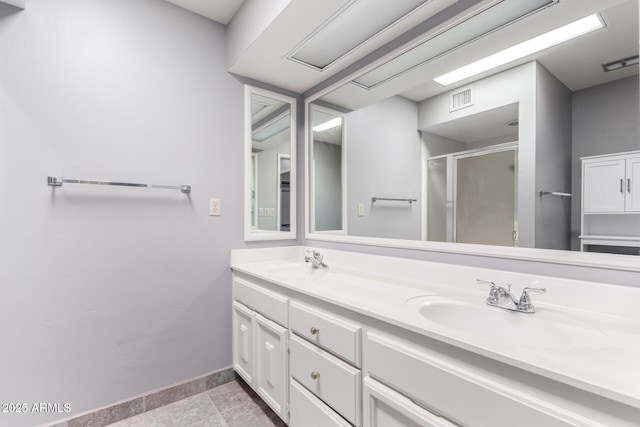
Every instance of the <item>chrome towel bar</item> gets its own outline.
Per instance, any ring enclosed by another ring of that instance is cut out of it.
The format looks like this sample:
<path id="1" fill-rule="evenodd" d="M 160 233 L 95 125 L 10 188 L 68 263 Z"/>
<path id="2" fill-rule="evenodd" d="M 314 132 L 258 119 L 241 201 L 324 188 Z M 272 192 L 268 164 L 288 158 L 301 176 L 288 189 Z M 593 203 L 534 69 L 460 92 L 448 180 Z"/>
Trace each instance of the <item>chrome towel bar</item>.
<path id="1" fill-rule="evenodd" d="M 375 197 L 375 196 L 371 198 L 373 204 L 377 201 L 392 201 L 407 202 L 410 204 L 414 202 L 417 202 L 417 199 L 403 198 L 389 198 Z"/>
<path id="2" fill-rule="evenodd" d="M 573 195 L 570 193 L 563 192 L 545 191 L 540 191 L 540 196 L 549 195 L 563 197 L 570 197 Z"/>
<path id="3" fill-rule="evenodd" d="M 49 186 L 61 186 L 65 183 L 82 184 L 102 185 L 115 186 L 138 187 L 169 189 L 179 190 L 183 193 L 187 194 L 191 192 L 191 185 L 186 185 L 174 186 L 134 183 L 102 181 L 92 180 L 70 179 L 59 177 L 48 176 L 47 182 Z"/>

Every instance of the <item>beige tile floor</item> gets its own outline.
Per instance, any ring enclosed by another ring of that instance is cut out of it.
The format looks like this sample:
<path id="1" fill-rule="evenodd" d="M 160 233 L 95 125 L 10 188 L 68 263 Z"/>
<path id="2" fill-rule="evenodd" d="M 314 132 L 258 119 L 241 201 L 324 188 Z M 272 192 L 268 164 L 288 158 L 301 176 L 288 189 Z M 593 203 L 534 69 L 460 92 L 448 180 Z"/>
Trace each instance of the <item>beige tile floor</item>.
<path id="1" fill-rule="evenodd" d="M 282 427 L 286 426 L 272 410 L 241 380 L 230 382 L 207 391 L 142 414 L 121 421 L 111 425 L 111 427 L 274 427 Z"/>

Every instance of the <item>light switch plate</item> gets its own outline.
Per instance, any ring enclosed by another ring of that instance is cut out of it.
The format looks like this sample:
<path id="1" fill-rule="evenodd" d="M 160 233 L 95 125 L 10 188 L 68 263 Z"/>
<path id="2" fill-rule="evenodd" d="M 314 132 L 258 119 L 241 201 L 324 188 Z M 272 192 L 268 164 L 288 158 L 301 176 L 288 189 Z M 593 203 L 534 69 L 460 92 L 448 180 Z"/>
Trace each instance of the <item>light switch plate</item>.
<path id="1" fill-rule="evenodd" d="M 221 214 L 221 199 L 219 198 L 210 198 L 210 207 L 209 214 L 212 216 L 220 216 Z"/>
<path id="2" fill-rule="evenodd" d="M 258 210 L 258 214 L 260 217 L 264 216 L 265 212 L 264 214 L 264 208 L 259 208 Z"/>
<path id="3" fill-rule="evenodd" d="M 363 203 L 359 203 L 358 206 L 358 216 L 361 217 L 365 215 L 364 205 Z"/>

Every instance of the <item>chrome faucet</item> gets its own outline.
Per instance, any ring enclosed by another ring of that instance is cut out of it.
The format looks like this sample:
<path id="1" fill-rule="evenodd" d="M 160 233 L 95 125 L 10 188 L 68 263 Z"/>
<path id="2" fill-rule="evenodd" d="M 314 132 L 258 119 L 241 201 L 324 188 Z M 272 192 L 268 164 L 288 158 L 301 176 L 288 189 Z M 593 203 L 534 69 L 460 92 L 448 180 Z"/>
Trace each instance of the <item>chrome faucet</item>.
<path id="1" fill-rule="evenodd" d="M 328 265 L 323 262 L 323 256 L 320 252 L 312 250 L 307 250 L 307 253 L 311 254 L 311 256 L 305 256 L 304 261 L 312 264 L 312 268 L 317 269 L 323 268 L 328 268 Z"/>
<path id="2" fill-rule="evenodd" d="M 486 301 L 487 305 L 518 312 L 527 313 L 534 313 L 535 309 L 531 302 L 529 292 L 547 293 L 545 288 L 537 288 L 525 287 L 519 299 L 516 299 L 511 292 L 511 284 L 507 284 L 507 288 L 498 286 L 493 282 L 480 279 L 476 279 L 478 284 L 485 284 L 491 287 Z"/>

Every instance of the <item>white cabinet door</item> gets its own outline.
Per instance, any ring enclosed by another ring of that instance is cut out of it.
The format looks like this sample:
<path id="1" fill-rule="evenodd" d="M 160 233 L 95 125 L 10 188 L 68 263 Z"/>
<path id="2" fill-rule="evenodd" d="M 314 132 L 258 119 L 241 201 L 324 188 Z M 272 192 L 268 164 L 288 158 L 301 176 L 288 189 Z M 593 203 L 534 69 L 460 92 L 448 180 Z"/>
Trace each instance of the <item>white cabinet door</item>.
<path id="1" fill-rule="evenodd" d="M 626 160 L 626 212 L 640 212 L 640 157 L 634 157 Z"/>
<path id="2" fill-rule="evenodd" d="M 608 160 L 589 162 L 585 162 L 583 166 L 583 201 L 585 213 L 623 212 L 625 208 L 625 171 L 626 163 L 624 159 L 619 160 Z"/>
<path id="3" fill-rule="evenodd" d="M 233 304 L 233 313 L 232 317 L 233 329 L 232 335 L 233 357 L 233 365 L 235 370 L 248 384 L 253 385 L 254 371 L 255 367 L 254 344 L 254 331 L 255 313 L 243 305 L 234 301 Z"/>
<path id="4" fill-rule="evenodd" d="M 288 417 L 286 405 L 288 400 L 288 390 L 287 329 L 282 327 L 256 313 L 256 371 L 254 388 L 263 400 L 287 423 Z"/>
<path id="5" fill-rule="evenodd" d="M 364 427 L 456 427 L 452 423 L 416 405 L 409 399 L 383 385 L 367 376 L 363 381 L 363 399 Z"/>

